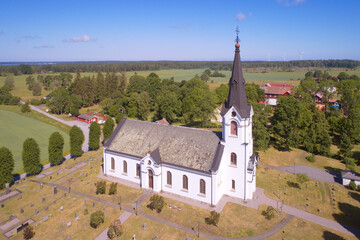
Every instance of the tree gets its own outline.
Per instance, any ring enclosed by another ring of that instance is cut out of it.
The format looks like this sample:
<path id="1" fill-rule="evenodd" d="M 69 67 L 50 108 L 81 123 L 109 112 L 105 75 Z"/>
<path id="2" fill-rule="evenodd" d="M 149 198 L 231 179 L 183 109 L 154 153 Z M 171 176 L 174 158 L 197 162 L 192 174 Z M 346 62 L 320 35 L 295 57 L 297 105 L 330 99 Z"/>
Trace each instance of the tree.
<path id="1" fill-rule="evenodd" d="M 63 156 L 64 139 L 60 133 L 58 132 L 53 132 L 49 139 L 48 151 L 49 155 L 49 159 L 50 163 L 54 165 L 58 165 L 62 162 Z"/>
<path id="2" fill-rule="evenodd" d="M 106 192 L 106 181 L 98 181 L 96 184 L 96 194 L 105 194 Z"/>
<path id="3" fill-rule="evenodd" d="M 177 116 L 180 115 L 181 111 L 181 102 L 177 97 L 176 93 L 164 89 L 161 94 L 157 97 L 156 102 L 155 111 L 155 115 L 157 119 L 166 118 L 169 123 L 171 123 L 175 121 Z"/>
<path id="4" fill-rule="evenodd" d="M 13 90 L 15 86 L 14 84 L 14 80 L 13 76 L 7 76 L 5 80 L 4 85 L 5 86 L 9 87 L 12 91 Z"/>
<path id="5" fill-rule="evenodd" d="M 150 105 L 151 99 L 148 93 L 148 92 L 144 91 L 146 92 L 142 92 L 138 95 L 137 104 L 137 117 L 142 120 L 147 120 L 148 116 L 150 112 Z"/>
<path id="6" fill-rule="evenodd" d="M 152 210 L 154 210 L 154 209 L 159 213 L 161 212 L 165 204 L 164 198 L 161 196 L 157 194 L 156 194 L 152 196 L 151 195 L 150 202 L 150 203 L 146 206 Z"/>
<path id="7" fill-rule="evenodd" d="M 106 95 L 105 82 L 105 80 L 103 74 L 100 72 L 98 72 L 96 80 L 96 85 L 97 101 L 100 101 L 104 99 Z"/>
<path id="8" fill-rule="evenodd" d="M 0 150 L 0 167 L 1 165 L 0 172 L 0 189 L 3 189 L 6 183 L 11 183 L 13 179 L 13 177 L 12 173 L 14 169 L 14 161 L 12 153 L 9 149 L 5 147 L 1 147 Z"/>
<path id="9" fill-rule="evenodd" d="M 25 240 L 28 240 L 34 237 L 35 233 L 32 226 L 28 225 L 27 228 L 26 226 L 23 232 L 23 236 Z"/>
<path id="10" fill-rule="evenodd" d="M 351 157 L 353 154 L 352 152 L 353 146 L 350 139 L 346 133 L 342 133 L 340 137 L 340 142 L 338 154 L 341 158 Z"/>
<path id="11" fill-rule="evenodd" d="M 101 223 L 104 223 L 104 212 L 103 212 L 100 210 L 97 211 L 91 214 L 90 219 L 90 226 L 96 229 Z"/>
<path id="12" fill-rule="evenodd" d="M 34 138 L 29 138 L 24 141 L 23 146 L 22 156 L 24 171 L 25 172 L 31 175 L 34 175 L 40 172 L 41 170 L 42 165 L 40 163 L 40 150 L 38 145 Z"/>
<path id="13" fill-rule="evenodd" d="M 127 87 L 129 83 L 125 73 L 122 73 L 120 78 L 120 82 L 119 87 L 120 92 L 124 94 L 126 91 Z"/>
<path id="14" fill-rule="evenodd" d="M 41 96 L 41 92 L 42 88 L 40 83 L 36 81 L 33 85 L 32 88 L 32 92 L 33 96 Z"/>
<path id="15" fill-rule="evenodd" d="M 31 91 L 35 82 L 35 78 L 31 75 L 29 76 L 25 79 L 25 80 L 27 87 L 28 85 L 28 90 L 29 90 Z"/>
<path id="16" fill-rule="evenodd" d="M 222 84 L 217 88 L 216 87 L 215 91 L 217 98 L 217 104 L 221 104 L 222 103 L 226 100 L 227 100 L 228 95 L 229 91 L 229 87 L 228 84 Z"/>
<path id="17" fill-rule="evenodd" d="M 208 82 L 210 78 L 210 76 L 205 72 L 203 72 L 201 76 L 201 80 L 205 82 Z"/>
<path id="18" fill-rule="evenodd" d="M 262 215 L 268 220 L 270 220 L 275 217 L 275 210 L 272 206 L 268 206 L 267 209 L 262 212 Z"/>
<path id="19" fill-rule="evenodd" d="M 107 235 L 110 239 L 113 239 L 122 235 L 123 231 L 122 224 L 121 226 L 121 221 L 118 219 L 115 220 L 110 224 Z"/>
<path id="20" fill-rule="evenodd" d="M 114 123 L 113 119 L 109 118 L 105 121 L 105 123 L 103 129 L 104 142 L 110 137 L 113 131 L 114 127 Z"/>
<path id="21" fill-rule="evenodd" d="M 352 179 L 349 184 L 349 188 L 352 190 L 356 190 L 356 185 L 354 181 Z"/>
<path id="22" fill-rule="evenodd" d="M 90 149 L 95 150 L 99 149 L 99 144 L 101 131 L 100 126 L 97 122 L 93 122 L 90 124 L 89 137 L 89 147 Z"/>
<path id="23" fill-rule="evenodd" d="M 84 135 L 82 131 L 79 127 L 75 126 L 73 126 L 70 131 L 70 152 L 72 156 L 77 157 L 81 156 L 83 152 L 82 149 L 82 145 L 84 141 Z"/>
<path id="24" fill-rule="evenodd" d="M 217 226 L 219 222 L 220 218 L 220 213 L 217 213 L 217 212 L 213 210 L 213 211 L 210 212 L 210 216 L 206 218 L 205 219 L 205 220 L 207 224 Z"/>
<path id="25" fill-rule="evenodd" d="M 31 109 L 28 102 L 24 103 L 21 107 L 21 111 L 22 113 L 26 113 L 31 112 Z"/>
<path id="26" fill-rule="evenodd" d="M 265 107 L 262 105 L 257 103 L 253 103 L 252 105 L 254 110 L 253 123 L 253 129 L 252 129 L 254 140 L 253 146 L 255 150 L 267 150 L 269 145 L 270 137 L 270 136 L 267 125 L 268 123 L 267 115 L 267 111 Z"/>
<path id="27" fill-rule="evenodd" d="M 296 176 L 297 182 L 300 184 L 302 184 L 310 180 L 308 176 L 306 175 L 308 174 L 297 173 Z"/>
<path id="28" fill-rule="evenodd" d="M 109 195 L 115 195 L 117 192 L 117 183 L 111 183 L 110 186 L 109 191 Z"/>
<path id="29" fill-rule="evenodd" d="M 260 89 L 259 85 L 254 84 L 256 83 L 247 84 L 249 83 L 245 84 L 245 88 L 246 92 L 247 100 L 252 103 L 257 103 L 257 102 L 265 100 L 265 91 L 261 89 Z"/>
<path id="30" fill-rule="evenodd" d="M 58 114 L 62 114 L 65 110 L 66 107 L 69 102 L 69 92 L 65 89 L 60 89 L 53 91 L 50 95 L 49 100 L 47 103 L 47 105 L 52 113 Z"/>

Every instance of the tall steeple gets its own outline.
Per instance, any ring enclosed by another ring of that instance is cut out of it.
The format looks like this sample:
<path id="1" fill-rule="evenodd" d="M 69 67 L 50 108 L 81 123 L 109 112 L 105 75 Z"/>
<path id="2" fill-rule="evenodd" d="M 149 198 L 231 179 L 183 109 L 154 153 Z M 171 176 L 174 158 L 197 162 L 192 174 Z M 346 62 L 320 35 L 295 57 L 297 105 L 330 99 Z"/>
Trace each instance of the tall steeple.
<path id="1" fill-rule="evenodd" d="M 251 105 L 247 103 L 245 88 L 245 81 L 243 75 L 239 49 L 240 47 L 238 33 L 239 31 L 237 27 L 236 31 L 237 33 L 235 48 L 235 55 L 233 64 L 232 75 L 229 81 L 229 90 L 228 99 L 223 106 L 221 113 L 223 117 L 229 109 L 234 106 L 242 118 L 246 118 L 250 117 Z"/>

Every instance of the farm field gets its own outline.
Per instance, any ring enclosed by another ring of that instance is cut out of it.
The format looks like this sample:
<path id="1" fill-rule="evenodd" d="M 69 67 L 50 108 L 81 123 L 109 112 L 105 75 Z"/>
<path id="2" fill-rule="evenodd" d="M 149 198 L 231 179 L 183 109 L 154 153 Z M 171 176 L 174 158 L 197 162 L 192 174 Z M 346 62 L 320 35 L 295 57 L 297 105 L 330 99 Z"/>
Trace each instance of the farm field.
<path id="1" fill-rule="evenodd" d="M 34 138 L 39 145 L 40 149 L 40 158 L 42 163 L 48 162 L 48 144 L 49 138 L 52 133 L 56 131 L 60 132 L 64 138 L 65 142 L 64 151 L 65 153 L 69 148 L 69 137 L 67 133 L 54 126 L 35 119 L 18 114 L 13 112 L 0 109 L 0 122 L 2 123 L 0 126 L 0 146 L 4 146 L 8 148 L 12 151 L 15 162 L 14 172 L 21 172 L 23 168 L 22 159 L 21 157 L 23 144 L 24 140 L 30 137 Z"/>

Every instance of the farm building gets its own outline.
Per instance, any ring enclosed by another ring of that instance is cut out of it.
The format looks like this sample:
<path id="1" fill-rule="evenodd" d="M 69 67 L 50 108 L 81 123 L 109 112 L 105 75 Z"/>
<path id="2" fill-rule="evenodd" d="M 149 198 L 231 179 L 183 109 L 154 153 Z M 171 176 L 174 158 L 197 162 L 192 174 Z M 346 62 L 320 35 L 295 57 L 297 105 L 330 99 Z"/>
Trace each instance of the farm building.
<path id="1" fill-rule="evenodd" d="M 89 123 L 96 122 L 99 120 L 97 116 L 93 115 L 85 114 L 81 114 L 76 116 L 75 116 L 78 120 Z"/>
<path id="2" fill-rule="evenodd" d="M 277 98 L 280 96 L 289 96 L 292 92 L 292 88 L 296 87 L 294 86 L 296 85 L 286 84 L 272 83 L 268 83 L 261 86 L 260 89 L 264 90 L 265 92 L 266 105 L 267 105 L 275 106 L 277 103 Z"/>
<path id="3" fill-rule="evenodd" d="M 222 133 L 207 130 L 126 119 L 122 119 L 111 136 L 104 144 L 104 158 L 103 171 L 104 175 L 114 177 L 137 184 L 142 188 L 158 192 L 162 191 L 206 203 L 212 205 L 216 205 L 224 195 L 230 196 L 240 199 L 252 199 L 256 188 L 256 167 L 258 158 L 253 151 L 252 122 L 253 110 L 251 104 L 248 104 L 245 89 L 245 81 L 243 75 L 240 57 L 240 46 L 238 41 L 235 46 L 235 55 L 233 64 L 232 75 L 229 82 L 229 89 L 228 100 L 223 104 L 220 112 L 222 119 Z"/>

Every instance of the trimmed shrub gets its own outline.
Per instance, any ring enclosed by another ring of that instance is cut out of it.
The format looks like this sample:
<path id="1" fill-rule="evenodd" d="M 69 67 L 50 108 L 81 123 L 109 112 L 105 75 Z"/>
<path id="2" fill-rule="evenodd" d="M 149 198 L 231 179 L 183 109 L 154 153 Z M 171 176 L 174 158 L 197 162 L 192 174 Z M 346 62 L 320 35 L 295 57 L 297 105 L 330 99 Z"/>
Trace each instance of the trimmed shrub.
<path id="1" fill-rule="evenodd" d="M 268 206 L 267 209 L 262 212 L 262 215 L 268 220 L 270 220 L 275 217 L 275 210 L 272 206 Z"/>
<path id="2" fill-rule="evenodd" d="M 117 192 L 117 183 L 112 183 L 110 184 L 109 195 L 115 195 Z"/>
<path id="3" fill-rule="evenodd" d="M 91 150 L 95 150 L 99 149 L 100 143 L 100 138 L 101 132 L 100 125 L 96 122 L 94 122 L 90 124 L 89 137 L 89 147 Z"/>
<path id="4" fill-rule="evenodd" d="M 1 147 L 0 150 L 0 167 L 1 165 L 0 174 L 0 189 L 2 189 L 4 188 L 6 183 L 11 183 L 12 179 L 13 181 L 13 177 L 12 173 L 14 169 L 14 161 L 12 153 L 9 149 L 5 147 Z"/>
<path id="5" fill-rule="evenodd" d="M 97 181 L 96 188 L 96 194 L 105 194 L 106 192 L 106 181 L 99 181 L 98 183 Z"/>
<path id="6" fill-rule="evenodd" d="M 163 197 L 157 194 L 153 195 L 150 199 L 150 203 L 146 206 L 152 210 L 154 210 L 154 209 L 159 213 L 161 212 L 165 204 L 164 199 Z"/>
<path id="7" fill-rule="evenodd" d="M 21 106 L 21 111 L 22 113 L 26 113 L 31 112 L 31 109 L 28 103 L 26 103 Z"/>
<path id="8" fill-rule="evenodd" d="M 108 118 L 105 122 L 103 129 L 104 142 L 110 137 L 113 132 L 114 126 L 114 122 L 112 118 Z"/>
<path id="9" fill-rule="evenodd" d="M 102 223 L 104 223 L 104 212 L 103 212 L 99 210 L 91 214 L 90 219 L 90 226 L 94 228 L 96 228 Z"/>
<path id="10" fill-rule="evenodd" d="M 359 191 L 360 193 L 360 185 L 357 186 L 357 191 Z"/>
<path id="11" fill-rule="evenodd" d="M 28 240 L 34 237 L 35 233 L 33 230 L 32 225 L 31 227 L 30 225 L 26 227 L 23 232 L 23 238 L 26 240 Z"/>
<path id="12" fill-rule="evenodd" d="M 356 190 L 356 185 L 354 181 L 352 180 L 351 179 L 349 186 L 350 189 L 352 190 Z"/>
<path id="13" fill-rule="evenodd" d="M 33 105 L 37 106 L 42 104 L 41 100 L 37 99 L 31 99 L 30 102 L 31 105 Z"/>
<path id="14" fill-rule="evenodd" d="M 42 166 L 40 162 L 40 149 L 35 139 L 31 138 L 29 138 L 24 141 L 23 146 L 22 156 L 24 171 L 27 173 L 32 175 L 37 174 L 41 171 Z"/>
<path id="15" fill-rule="evenodd" d="M 301 188 L 299 184 L 295 182 L 289 181 L 287 181 L 287 185 L 290 187 L 296 188 L 300 189 Z"/>
<path id="16" fill-rule="evenodd" d="M 206 218 L 205 217 L 205 221 L 208 225 L 212 225 L 217 226 L 218 223 L 220 218 L 220 213 L 218 213 L 215 211 L 211 211 L 210 214 L 210 216 Z"/>
<path id="17" fill-rule="evenodd" d="M 113 239 L 122 235 L 123 231 L 122 224 L 121 226 L 121 221 L 118 219 L 115 220 L 111 223 L 109 227 L 108 232 L 107 234 L 110 239 Z"/>
<path id="18" fill-rule="evenodd" d="M 59 132 L 55 132 L 50 136 L 49 141 L 48 149 L 49 159 L 50 163 L 54 165 L 59 165 L 61 162 L 62 164 L 63 156 L 64 139 L 62 136 Z"/>
<path id="19" fill-rule="evenodd" d="M 82 155 L 83 151 L 82 150 L 82 145 L 85 139 L 84 135 L 82 131 L 79 127 L 75 126 L 73 126 L 70 131 L 70 152 L 74 157 L 78 157 Z"/>
<path id="20" fill-rule="evenodd" d="M 312 163 L 316 161 L 314 160 L 316 160 L 314 155 L 310 155 L 306 157 L 305 156 L 306 160 L 308 160 L 309 162 L 313 162 Z"/>
<path id="21" fill-rule="evenodd" d="M 301 184 L 306 182 L 309 181 L 309 176 L 308 178 L 307 174 L 305 174 L 297 173 L 296 176 L 297 182 L 299 182 Z"/>

